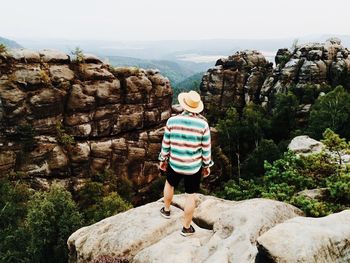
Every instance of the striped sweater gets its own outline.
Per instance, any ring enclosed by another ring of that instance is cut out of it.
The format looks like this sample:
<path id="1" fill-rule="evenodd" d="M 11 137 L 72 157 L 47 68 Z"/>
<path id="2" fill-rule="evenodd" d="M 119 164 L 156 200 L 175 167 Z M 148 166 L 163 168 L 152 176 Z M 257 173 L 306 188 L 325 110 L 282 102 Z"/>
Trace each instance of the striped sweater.
<path id="1" fill-rule="evenodd" d="M 209 124 L 202 118 L 196 114 L 185 111 L 182 114 L 169 118 L 166 124 L 163 138 L 161 151 L 159 155 L 159 161 L 168 161 L 168 163 L 174 171 L 181 174 L 190 175 L 195 174 L 202 167 L 209 167 L 213 165 L 213 161 L 211 159 L 211 142 Z"/>

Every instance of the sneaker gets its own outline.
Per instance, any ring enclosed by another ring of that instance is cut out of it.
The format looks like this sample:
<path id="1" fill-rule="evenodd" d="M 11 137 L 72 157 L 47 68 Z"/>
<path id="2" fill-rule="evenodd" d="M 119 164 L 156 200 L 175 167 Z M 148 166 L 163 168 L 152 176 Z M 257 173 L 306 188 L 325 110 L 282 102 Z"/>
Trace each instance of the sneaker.
<path id="1" fill-rule="evenodd" d="M 181 233 L 180 233 L 181 235 L 186 237 L 194 234 L 195 232 L 195 230 L 191 224 L 189 228 L 187 228 L 183 227 Z"/>
<path id="2" fill-rule="evenodd" d="M 161 215 L 165 218 L 169 219 L 170 217 L 170 211 L 165 211 L 165 209 L 163 206 L 162 209 L 160 211 Z"/>

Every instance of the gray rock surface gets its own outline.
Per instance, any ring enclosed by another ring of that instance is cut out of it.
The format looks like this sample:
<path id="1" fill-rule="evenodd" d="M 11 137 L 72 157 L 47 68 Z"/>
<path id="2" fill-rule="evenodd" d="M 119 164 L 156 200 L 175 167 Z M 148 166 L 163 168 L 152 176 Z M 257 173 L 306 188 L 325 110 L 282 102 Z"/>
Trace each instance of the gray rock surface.
<path id="1" fill-rule="evenodd" d="M 297 154 L 301 154 L 306 155 L 316 153 L 320 153 L 324 147 L 324 144 L 314 139 L 313 139 L 306 135 L 301 135 L 303 136 L 298 136 L 292 139 L 292 140 L 288 146 L 288 149 L 292 151 Z"/>
<path id="2" fill-rule="evenodd" d="M 182 211 L 185 195 L 176 195 L 171 209 L 173 217 L 169 220 L 160 216 L 159 211 L 162 206 L 161 201 L 148 204 L 111 217 L 90 226 L 81 229 L 71 235 L 68 241 L 71 262 L 81 262 L 92 259 L 104 254 L 118 256 L 124 256 L 133 262 L 170 262 L 195 262 L 254 262 L 257 253 L 256 240 L 260 235 L 276 225 L 288 219 L 303 214 L 300 210 L 288 204 L 267 199 L 254 199 L 235 202 L 202 195 L 198 195 L 194 220 L 194 225 L 196 232 L 193 236 L 185 238 L 180 235 Z"/>
<path id="3" fill-rule="evenodd" d="M 341 263 L 350 262 L 350 210 L 344 210 L 344 211 L 321 218 L 314 218 L 296 217 L 288 220 L 274 227 L 263 234 L 257 239 L 258 243 L 258 247 L 261 254 L 260 262 L 282 262 L 295 263 L 299 262 L 318 263 L 330 263 L 328 262 Z"/>

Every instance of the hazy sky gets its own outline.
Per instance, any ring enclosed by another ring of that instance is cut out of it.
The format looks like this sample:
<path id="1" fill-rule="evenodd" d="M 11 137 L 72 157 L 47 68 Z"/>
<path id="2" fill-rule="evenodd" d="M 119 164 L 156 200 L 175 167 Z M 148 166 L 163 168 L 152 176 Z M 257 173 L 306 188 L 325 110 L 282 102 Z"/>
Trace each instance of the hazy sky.
<path id="1" fill-rule="evenodd" d="M 16 39 L 25 38 L 52 38 L 110 40 L 159 40 L 182 39 L 245 38 L 270 38 L 299 37 L 307 35 L 332 34 L 350 34 L 350 1 L 346 0 L 239 0 L 98 0 L 1 0 L 0 36 Z"/>

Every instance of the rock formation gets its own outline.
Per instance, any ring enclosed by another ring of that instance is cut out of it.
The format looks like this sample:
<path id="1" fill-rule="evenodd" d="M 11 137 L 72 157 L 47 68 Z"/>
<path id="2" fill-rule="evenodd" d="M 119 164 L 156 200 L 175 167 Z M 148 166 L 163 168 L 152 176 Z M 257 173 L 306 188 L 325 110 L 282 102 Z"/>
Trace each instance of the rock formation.
<path id="1" fill-rule="evenodd" d="M 157 160 L 163 133 L 161 128 L 171 115 L 172 90 L 168 80 L 157 71 L 132 68 L 113 68 L 103 63 L 96 56 L 84 55 L 83 63 L 73 62 L 67 54 L 49 50 L 38 52 L 23 49 L 11 51 L 9 54 L 0 56 L 0 173 L 19 172 L 41 187 L 45 187 L 54 179 L 73 187 L 78 187 L 81 182 L 92 173 L 102 172 L 107 169 L 113 169 L 119 177 L 127 177 L 133 182 L 135 187 L 139 189 L 158 177 Z"/>
<path id="2" fill-rule="evenodd" d="M 342 47 L 340 39 L 332 38 L 323 43 L 310 43 L 297 46 L 292 52 L 288 49 L 279 49 L 275 58 L 275 69 L 265 58 L 262 54 L 257 51 L 247 51 L 239 52 L 227 58 L 223 58 L 218 60 L 215 67 L 208 70 L 202 79 L 201 86 L 201 94 L 207 108 L 210 104 L 223 110 L 232 105 L 240 112 L 245 105 L 250 101 L 266 106 L 272 106 L 274 94 L 281 92 L 286 92 L 293 88 L 301 95 L 307 92 L 308 86 L 313 85 L 318 93 L 329 88 L 338 85 L 349 87 L 350 79 L 350 64 L 349 49 Z M 300 115 L 306 115 L 311 106 L 309 101 L 302 101 L 300 108 Z"/>
<path id="3" fill-rule="evenodd" d="M 315 263 L 344 262 L 350 262 L 350 210 L 344 210 L 344 211 L 321 218 L 312 218 L 296 217 L 288 220 L 274 227 L 263 234 L 257 240 L 258 248 L 260 253 L 259 257 L 261 262 L 286 262 L 291 263 L 304 262 Z"/>
<path id="4" fill-rule="evenodd" d="M 82 228 L 72 234 L 68 240 L 68 245 L 70 252 L 70 262 L 83 262 L 95 259 L 101 255 L 110 255 L 114 257 L 125 257 L 133 262 L 147 263 L 162 262 L 179 262 L 183 263 L 198 262 L 238 262 L 242 263 L 254 262 L 258 251 L 256 245 L 257 238 L 276 225 L 296 216 L 303 214 L 300 210 L 288 204 L 268 199 L 254 199 L 242 201 L 230 201 L 202 195 L 198 196 L 194 218 L 196 231 L 195 235 L 185 238 L 180 235 L 182 212 L 185 195 L 174 196 L 171 219 L 165 219 L 158 213 L 163 203 L 160 201 L 151 203 L 105 219 L 93 225 Z"/>
<path id="5" fill-rule="evenodd" d="M 258 103 L 260 102 L 260 91 L 266 78 L 272 71 L 272 63 L 269 63 L 261 53 L 257 51 L 242 51 L 226 58 L 219 59 L 216 63 L 215 67 L 208 70 L 206 74 L 204 74 L 200 87 L 201 93 L 206 109 L 210 109 L 210 106 L 215 107 L 226 108 L 233 105 L 240 110 L 245 106 L 247 102 L 252 101 Z"/>
<path id="6" fill-rule="evenodd" d="M 325 86 L 333 86 L 340 85 L 349 86 L 350 68 L 350 64 L 349 49 L 342 47 L 340 39 L 332 38 L 323 43 L 309 43 L 296 46 L 292 52 L 287 49 L 279 49 L 275 58 L 276 67 L 272 75 L 266 79 L 261 92 L 261 97 L 262 101 L 267 102 L 272 94 L 289 90 L 293 87 L 300 90 L 304 89 L 309 85 L 315 85 L 320 90 Z"/>

